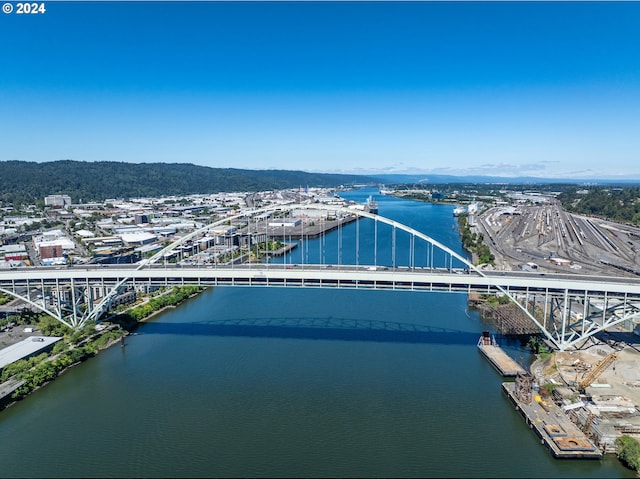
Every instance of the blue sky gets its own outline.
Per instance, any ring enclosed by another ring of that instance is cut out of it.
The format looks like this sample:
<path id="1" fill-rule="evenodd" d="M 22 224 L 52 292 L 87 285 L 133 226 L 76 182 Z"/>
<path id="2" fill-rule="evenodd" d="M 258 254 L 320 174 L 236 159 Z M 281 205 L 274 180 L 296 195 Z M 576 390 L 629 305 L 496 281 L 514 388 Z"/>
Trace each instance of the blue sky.
<path id="1" fill-rule="evenodd" d="M 589 178 L 640 177 L 640 3 L 552 2 L 315 2 L 47 2 L 45 15 L 0 15 L 0 160 L 52 161 L 60 159 L 191 163 L 215 167 L 299 169 L 310 171 L 371 173 L 393 172 Z"/>

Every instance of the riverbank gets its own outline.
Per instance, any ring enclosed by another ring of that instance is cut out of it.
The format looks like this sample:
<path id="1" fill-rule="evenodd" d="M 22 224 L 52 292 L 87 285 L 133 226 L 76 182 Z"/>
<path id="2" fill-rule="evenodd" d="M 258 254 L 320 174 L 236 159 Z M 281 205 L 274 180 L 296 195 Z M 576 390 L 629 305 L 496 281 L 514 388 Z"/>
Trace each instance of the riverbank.
<path id="1" fill-rule="evenodd" d="M 143 304 L 134 306 L 128 310 L 114 316 L 101 324 L 107 327 L 93 332 L 84 331 L 86 336 L 77 336 L 77 332 L 69 331 L 59 345 L 67 345 L 67 349 L 55 345 L 52 350 L 30 358 L 22 359 L 5 366 L 0 373 L 0 389 L 3 393 L 0 403 L 0 411 L 33 393 L 57 378 L 69 369 L 97 355 L 100 351 L 105 350 L 119 343 L 142 323 L 165 310 L 172 308 L 202 292 L 205 288 L 193 286 L 178 287 L 146 300 Z"/>
<path id="2" fill-rule="evenodd" d="M 103 329 L 78 340 L 74 343 L 70 343 L 73 337 L 61 339 L 50 351 L 41 354 L 16 361 L 4 367 L 0 379 L 3 385 L 9 385 L 12 387 L 5 389 L 5 394 L 0 401 L 0 410 L 5 408 L 33 393 L 64 373 L 70 368 L 96 355 L 102 350 L 108 348 L 121 340 L 126 334 L 118 325 L 110 325 Z"/>
<path id="3" fill-rule="evenodd" d="M 204 287 L 186 285 L 188 286 L 176 287 L 170 290 L 165 291 L 151 297 L 142 303 L 131 307 L 123 312 L 117 314 L 111 318 L 112 322 L 120 325 L 128 331 L 134 330 L 138 324 L 147 320 L 165 309 L 174 307 L 204 291 Z"/>

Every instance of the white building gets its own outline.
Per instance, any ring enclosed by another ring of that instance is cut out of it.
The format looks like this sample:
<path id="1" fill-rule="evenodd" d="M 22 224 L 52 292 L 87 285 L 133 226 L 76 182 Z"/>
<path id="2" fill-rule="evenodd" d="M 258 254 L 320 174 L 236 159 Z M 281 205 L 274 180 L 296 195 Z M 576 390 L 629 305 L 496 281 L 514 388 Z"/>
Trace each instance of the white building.
<path id="1" fill-rule="evenodd" d="M 52 195 L 44 197 L 45 206 L 58 207 L 63 207 L 71 205 L 71 200 L 70 196 L 66 195 Z"/>
<path id="2" fill-rule="evenodd" d="M 297 226 L 301 224 L 301 220 L 297 218 L 285 218 L 283 219 L 277 219 L 268 223 L 269 228 L 270 227 L 283 227 L 292 228 Z"/>
<path id="3" fill-rule="evenodd" d="M 125 233 L 120 235 L 122 241 L 129 244 L 146 245 L 154 242 L 157 240 L 157 236 L 153 234 L 146 232 L 137 232 L 135 233 Z"/>
<path id="4" fill-rule="evenodd" d="M 337 216 L 337 211 L 332 209 L 332 211 L 321 209 L 308 209 L 306 210 L 302 209 L 300 210 L 293 210 L 291 215 L 296 218 L 304 218 L 325 219 L 329 216 L 333 217 Z"/>
<path id="5" fill-rule="evenodd" d="M 57 229 L 45 232 L 41 235 L 33 237 L 34 248 L 39 252 L 41 247 L 51 247 L 60 246 L 63 252 L 67 252 L 76 248 L 73 240 L 68 237 L 61 230 Z"/>

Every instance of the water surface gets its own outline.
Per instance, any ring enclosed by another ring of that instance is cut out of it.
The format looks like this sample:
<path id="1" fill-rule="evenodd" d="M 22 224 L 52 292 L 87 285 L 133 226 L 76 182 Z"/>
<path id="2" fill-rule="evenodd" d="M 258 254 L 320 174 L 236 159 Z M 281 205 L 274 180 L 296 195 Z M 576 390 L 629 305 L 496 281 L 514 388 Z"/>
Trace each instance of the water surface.
<path id="1" fill-rule="evenodd" d="M 635 477 L 612 456 L 599 461 L 553 460 L 500 391 L 501 376 L 478 354 L 475 344 L 481 331 L 490 327 L 466 307 L 465 295 L 375 291 L 227 287 L 210 290 L 177 308 L 159 315 L 128 339 L 126 348 L 114 347 L 70 371 L 25 400 L 0 413 L 0 461 L 2 477 L 451 477 L 604 478 Z M 461 251 L 449 207 L 381 197 L 380 213 L 412 226 Z M 526 362 L 529 356 L 513 341 L 507 348 L 515 358 Z M 371 191 L 349 193 L 363 202 Z"/>

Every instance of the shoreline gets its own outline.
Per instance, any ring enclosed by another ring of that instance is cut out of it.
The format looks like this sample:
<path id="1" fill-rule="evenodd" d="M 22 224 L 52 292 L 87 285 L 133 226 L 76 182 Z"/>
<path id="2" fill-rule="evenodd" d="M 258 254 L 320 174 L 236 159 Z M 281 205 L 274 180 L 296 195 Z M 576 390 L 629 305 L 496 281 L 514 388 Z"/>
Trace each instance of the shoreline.
<path id="1" fill-rule="evenodd" d="M 58 372 L 55 377 L 35 387 L 29 392 L 17 399 L 10 397 L 6 403 L 0 403 L 0 412 L 8 408 L 31 395 L 55 380 L 72 368 L 83 363 L 89 359 L 98 355 L 101 351 L 105 350 L 122 341 L 122 339 L 130 334 L 124 329 L 122 335 L 107 342 L 104 346 L 97 348 L 96 353 L 74 363 L 67 366 Z M 57 354 L 49 357 L 44 361 L 33 367 L 30 371 L 45 363 L 51 363 L 61 354 Z M 75 349 L 70 349 L 62 354 L 76 349 L 80 346 L 76 345 Z M 11 380 L 10 378 L 7 382 Z"/>
<path id="2" fill-rule="evenodd" d="M 9 397 L 5 403 L 0 403 L 0 413 L 20 401 L 28 397 L 55 380 L 72 368 L 96 356 L 102 351 L 106 350 L 123 341 L 128 336 L 139 327 L 139 325 L 168 309 L 172 309 L 207 290 L 207 287 L 200 287 L 203 289 L 187 296 L 174 304 L 166 305 L 154 311 L 132 324 L 130 328 L 126 328 L 120 324 L 112 322 L 111 326 L 101 331 L 89 336 L 78 344 L 64 352 L 54 355 L 49 356 L 46 360 L 32 367 L 29 372 L 41 365 L 54 362 L 59 355 L 80 349 L 90 341 L 96 340 L 106 333 L 114 330 L 113 326 L 120 327 L 122 334 L 110 340 L 104 345 L 100 347 L 96 347 L 96 352 L 84 358 L 65 367 L 57 373 L 54 377 L 35 387 L 27 393 L 18 398 Z M 118 315 L 123 315 L 137 306 L 135 306 L 119 314 L 112 315 L 109 319 L 112 319 Z M 12 381 L 9 378 L 7 382 Z M 12 391 L 9 395 L 13 395 Z"/>

